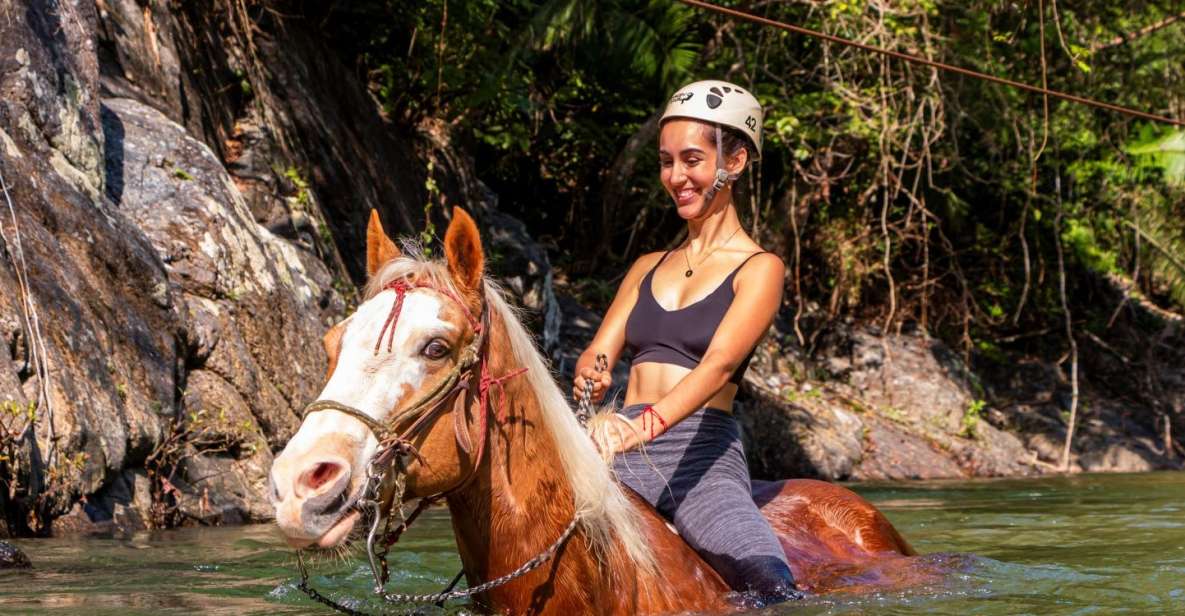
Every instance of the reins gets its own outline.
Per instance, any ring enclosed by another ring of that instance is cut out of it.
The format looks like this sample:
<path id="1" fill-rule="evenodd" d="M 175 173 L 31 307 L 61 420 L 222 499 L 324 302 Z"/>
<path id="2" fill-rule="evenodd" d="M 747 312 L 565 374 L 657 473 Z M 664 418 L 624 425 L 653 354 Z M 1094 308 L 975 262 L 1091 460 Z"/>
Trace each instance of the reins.
<path id="1" fill-rule="evenodd" d="M 387 284 L 382 290 L 395 290 L 396 298 L 375 344 L 374 353 L 379 354 L 385 336 L 389 353 L 393 347 L 394 334 L 407 292 L 420 288 L 433 290 L 453 300 L 463 311 L 475 333 L 474 340 L 464 349 L 452 370 L 428 392 L 386 422 L 378 421 L 360 409 L 332 400 L 317 400 L 307 406 L 302 413 L 302 421 L 312 413 L 331 410 L 346 414 L 367 426 L 379 442 L 379 448 L 368 464 L 366 486 L 356 506 L 373 509 L 373 518 L 367 538 L 367 558 L 376 583 L 375 592 L 387 602 L 437 604 L 478 594 L 505 584 L 531 571 L 549 560 L 572 535 L 579 519 L 576 515 L 559 537 L 539 554 L 508 574 L 464 590 L 453 590 L 463 571 L 441 592 L 429 594 L 387 593 L 384 588 L 389 579 L 387 555 L 391 547 L 424 510 L 463 488 L 475 477 L 486 451 L 491 389 L 496 387 L 503 393 L 496 414 L 496 421 L 506 422 L 504 382 L 526 372 L 527 368 L 518 368 L 495 378 L 489 374 L 488 351 L 490 321 L 487 302 L 483 301 L 480 316 L 476 318 L 459 296 L 449 290 L 430 283 L 400 279 Z M 464 411 L 454 405 L 456 438 L 462 450 L 471 455 L 471 467 L 455 486 L 420 500 L 410 516 L 404 516 L 402 507 L 408 458 L 422 459 L 412 442 L 455 397 L 462 394 L 473 395 L 473 380 L 476 384 L 478 430 L 476 452 L 470 441 Z M 334 601 L 310 586 L 302 551 L 297 552 L 301 580 L 297 587 L 312 599 L 341 613 L 359 615 L 364 613 Z M 392 528 L 392 513 L 398 511 L 399 525 Z M 412 424 L 400 433 L 397 429 L 408 421 Z"/>

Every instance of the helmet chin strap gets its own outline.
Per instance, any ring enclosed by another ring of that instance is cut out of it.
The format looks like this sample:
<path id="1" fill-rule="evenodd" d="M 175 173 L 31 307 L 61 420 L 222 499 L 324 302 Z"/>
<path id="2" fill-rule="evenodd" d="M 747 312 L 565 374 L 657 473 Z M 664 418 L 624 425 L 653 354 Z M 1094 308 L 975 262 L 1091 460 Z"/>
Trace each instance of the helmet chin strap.
<path id="1" fill-rule="evenodd" d="M 739 174 L 729 174 L 726 169 L 723 151 L 722 140 L 723 136 L 721 126 L 716 123 L 715 128 L 716 145 L 717 153 L 715 178 L 712 185 L 704 194 L 704 202 L 705 206 L 709 206 L 720 190 L 724 189 L 730 181 L 735 181 L 739 176 Z"/>

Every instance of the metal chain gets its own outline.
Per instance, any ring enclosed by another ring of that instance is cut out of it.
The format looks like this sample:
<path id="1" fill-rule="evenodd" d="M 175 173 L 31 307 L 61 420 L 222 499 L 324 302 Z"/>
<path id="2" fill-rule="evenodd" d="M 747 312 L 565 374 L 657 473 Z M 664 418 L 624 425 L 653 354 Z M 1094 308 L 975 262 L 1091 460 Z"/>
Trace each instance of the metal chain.
<path id="1" fill-rule="evenodd" d="M 446 601 L 468 597 L 506 584 L 537 568 L 552 558 L 557 551 L 572 535 L 578 523 L 578 518 L 574 517 L 560 537 L 541 553 L 512 572 L 500 577 L 467 589 L 419 595 L 396 593 L 386 593 L 382 595 L 386 601 L 397 603 L 441 603 Z"/>
<path id="2" fill-rule="evenodd" d="M 464 598 L 487 591 L 506 584 L 537 568 L 552 558 L 559 549 L 573 534 L 578 523 L 578 518 L 574 517 L 559 538 L 538 555 L 525 563 L 517 569 L 503 576 L 464 590 L 448 590 L 436 593 L 424 594 L 382 593 L 381 596 L 386 602 L 395 603 L 441 604 L 447 601 Z M 298 566 L 301 578 L 298 588 L 310 598 L 339 612 L 351 616 L 370 616 L 370 614 L 339 603 L 325 596 L 308 584 L 308 572 L 303 559 L 303 552 L 298 552 Z"/>

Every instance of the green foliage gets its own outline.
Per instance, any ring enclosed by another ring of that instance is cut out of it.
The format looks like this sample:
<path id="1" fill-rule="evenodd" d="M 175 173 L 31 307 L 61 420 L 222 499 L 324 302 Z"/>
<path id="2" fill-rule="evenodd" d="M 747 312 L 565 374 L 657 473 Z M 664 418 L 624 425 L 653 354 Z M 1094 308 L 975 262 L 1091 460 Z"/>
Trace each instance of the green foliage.
<path id="1" fill-rule="evenodd" d="M 1185 186 L 1185 130 L 1176 130 L 1164 132 L 1158 135 L 1160 131 L 1146 130 L 1136 140 L 1125 148 L 1126 152 L 1151 162 L 1162 170 L 1165 180 L 1172 186 Z"/>
<path id="2" fill-rule="evenodd" d="M 1185 307 L 1185 231 L 1185 132 L 1051 98 L 1046 119 L 1042 97 L 715 15 L 666 0 L 383 0 L 362 0 L 334 9 L 330 28 L 370 75 L 372 89 L 391 117 L 412 128 L 428 118 L 446 123 L 473 156 L 481 179 L 499 196 L 500 207 L 524 220 L 533 235 L 544 240 L 575 293 L 600 306 L 612 297 L 620 273 L 642 252 L 666 248 L 682 227 L 657 179 L 652 117 L 676 86 L 696 78 L 725 78 L 750 87 L 765 107 L 766 154 L 739 201 L 747 223 L 762 230 L 761 241 L 792 264 L 803 299 L 819 305 L 825 319 L 854 318 L 912 324 L 989 358 L 1007 356 L 997 338 L 1056 327 L 1061 319 L 1055 269 L 1057 243 L 1064 248 L 1071 302 L 1095 308 L 1094 280 L 1139 271 L 1136 290 L 1162 305 Z M 726 0 L 721 3 L 768 17 L 1034 84 L 1047 80 L 1052 88 L 1163 114 L 1185 108 L 1179 23 L 1145 33 L 1142 29 L 1172 14 L 1172 9 L 1144 1 L 1131 6 L 1094 0 L 1046 9 L 1044 50 L 1036 4 L 910 0 L 894 3 L 891 11 L 864 0 L 757 4 Z M 430 171 L 425 212 L 444 203 Z"/>
<path id="3" fill-rule="evenodd" d="M 969 403 L 963 414 L 961 424 L 961 429 L 959 435 L 966 438 L 977 438 L 976 429 L 981 418 L 982 412 L 987 403 L 981 399 L 975 399 Z"/>
<path id="4" fill-rule="evenodd" d="M 1062 241 L 1072 249 L 1080 261 L 1087 267 L 1099 272 L 1109 273 L 1118 271 L 1117 260 L 1117 255 L 1103 246 L 1094 232 L 1088 221 L 1079 219 L 1070 219 L 1067 224 L 1062 234 Z"/>
<path id="5" fill-rule="evenodd" d="M 296 205 L 303 209 L 311 204 L 311 198 L 310 185 L 308 181 L 297 167 L 289 166 L 283 173 L 284 177 L 290 181 L 296 190 L 296 194 L 292 198 Z"/>

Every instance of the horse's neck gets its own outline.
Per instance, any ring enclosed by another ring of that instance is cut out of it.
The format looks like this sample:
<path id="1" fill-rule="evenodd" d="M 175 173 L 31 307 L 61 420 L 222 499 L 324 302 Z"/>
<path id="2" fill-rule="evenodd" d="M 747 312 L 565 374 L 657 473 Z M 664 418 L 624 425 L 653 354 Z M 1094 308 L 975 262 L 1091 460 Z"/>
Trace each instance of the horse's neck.
<path id="1" fill-rule="evenodd" d="M 491 422 L 487 452 L 471 484 L 448 500 L 461 557 L 471 585 L 507 574 L 538 555 L 559 538 L 576 513 L 572 488 L 537 396 L 525 377 L 506 382 L 504 400 L 491 399 L 491 418 L 497 415 L 498 403 L 506 403 L 507 422 Z M 668 612 L 716 606 L 724 584 L 677 536 L 667 530 L 661 518 L 639 501 L 648 542 L 653 546 L 660 571 L 646 574 L 614 546 L 610 555 L 595 555 L 588 540 L 577 532 L 548 563 L 520 579 L 487 594 L 497 610 L 512 613 Z M 496 377 L 518 367 L 494 360 L 490 373 Z M 496 336 L 493 342 L 505 343 Z"/>
<path id="2" fill-rule="evenodd" d="M 470 485 L 448 500 L 459 549 L 470 583 L 487 581 L 510 572 L 541 553 L 559 537 L 575 515 L 571 485 L 564 473 L 561 459 L 537 397 L 525 375 L 506 380 L 501 390 L 496 386 L 490 391 L 489 410 L 490 423 L 486 453 Z M 496 377 L 518 368 L 511 359 L 508 343 L 500 327 L 496 327 L 491 342 L 490 375 Z M 565 562 L 586 558 L 593 563 L 592 555 L 583 555 L 570 541 L 563 550 Z M 516 602 L 526 586 L 518 584 L 507 593 L 496 591 L 500 604 L 506 601 Z M 506 421 L 494 420 L 504 408 Z M 499 605 L 516 613 L 512 606 Z M 540 569 L 551 569 L 549 563 Z"/>

